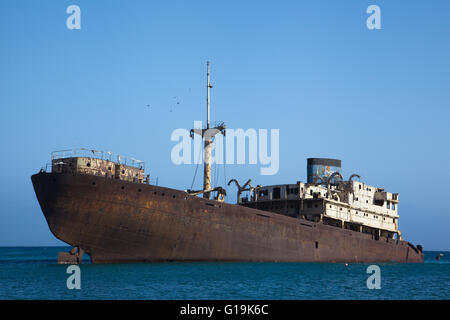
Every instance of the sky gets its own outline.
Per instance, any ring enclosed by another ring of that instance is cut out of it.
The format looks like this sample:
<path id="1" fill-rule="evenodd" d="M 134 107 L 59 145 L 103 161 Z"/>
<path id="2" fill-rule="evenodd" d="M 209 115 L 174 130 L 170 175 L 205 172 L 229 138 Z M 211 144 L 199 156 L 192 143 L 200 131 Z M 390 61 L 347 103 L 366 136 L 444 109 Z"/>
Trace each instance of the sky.
<path id="1" fill-rule="evenodd" d="M 62 244 L 50 232 L 33 191 L 30 176 L 50 161 L 51 151 L 81 147 L 111 151 L 144 160 L 148 172 L 160 185 L 180 189 L 190 188 L 196 165 L 175 165 L 171 160 L 171 151 L 176 143 L 169 138 L 176 128 L 192 129 L 194 120 L 205 120 L 205 78 L 206 60 L 211 61 L 211 119 L 224 121 L 229 128 L 279 129 L 279 171 L 274 175 L 260 175 L 260 165 L 227 165 L 212 172 L 216 181 L 223 186 L 232 177 L 244 182 L 251 177 L 254 184 L 276 184 L 306 181 L 306 157 L 341 158 L 344 178 L 357 172 L 365 183 L 399 193 L 399 228 L 406 239 L 415 244 L 422 244 L 425 250 L 450 250 L 450 214 L 448 198 L 450 175 L 450 127 L 450 2 L 446 0 L 426 1 L 251 1 L 100 1 L 74 0 L 42 1 L 6 0 L 0 2 L 0 178 L 0 246 L 46 246 Z M 81 29 L 68 30 L 66 8 L 74 3 L 81 8 Z M 369 30 L 366 25 L 368 5 L 379 5 L 381 13 L 381 29 Z M 236 188 L 228 187 L 228 201 L 235 201 Z M 201 188 L 201 174 L 195 180 L 194 187 Z"/>

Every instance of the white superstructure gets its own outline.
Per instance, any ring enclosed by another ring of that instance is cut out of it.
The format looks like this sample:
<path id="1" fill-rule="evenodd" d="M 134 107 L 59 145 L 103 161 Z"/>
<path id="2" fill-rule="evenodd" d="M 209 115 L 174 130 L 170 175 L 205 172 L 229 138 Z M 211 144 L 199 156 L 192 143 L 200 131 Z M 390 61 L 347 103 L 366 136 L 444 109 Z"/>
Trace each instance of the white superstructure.
<path id="1" fill-rule="evenodd" d="M 347 180 L 336 180 L 332 184 L 329 180 L 327 184 L 297 182 L 296 184 L 288 184 L 264 186 L 260 186 L 251 189 L 250 198 L 238 199 L 241 204 L 247 206 L 297 217 L 312 221 L 321 222 L 334 226 L 372 234 L 377 237 L 393 238 L 395 234 L 402 235 L 398 229 L 398 209 L 399 197 L 397 193 L 386 192 L 384 189 L 371 186 L 359 181 Z"/>

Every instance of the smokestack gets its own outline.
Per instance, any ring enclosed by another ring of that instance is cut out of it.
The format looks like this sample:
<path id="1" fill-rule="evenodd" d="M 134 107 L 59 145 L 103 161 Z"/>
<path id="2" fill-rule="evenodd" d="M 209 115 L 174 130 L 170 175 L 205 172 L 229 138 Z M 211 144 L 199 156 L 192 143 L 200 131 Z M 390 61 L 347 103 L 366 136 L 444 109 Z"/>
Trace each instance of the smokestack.
<path id="1" fill-rule="evenodd" d="M 322 158 L 307 158 L 307 183 L 315 183 L 315 177 L 324 178 L 329 176 L 335 172 L 341 173 L 341 160 L 336 159 Z"/>

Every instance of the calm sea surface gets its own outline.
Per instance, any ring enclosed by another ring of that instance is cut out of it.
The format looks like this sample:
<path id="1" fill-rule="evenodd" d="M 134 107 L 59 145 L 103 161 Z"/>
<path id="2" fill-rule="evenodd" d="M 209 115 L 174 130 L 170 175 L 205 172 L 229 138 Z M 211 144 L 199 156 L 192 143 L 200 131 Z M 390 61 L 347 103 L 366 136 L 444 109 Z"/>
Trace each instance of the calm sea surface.
<path id="1" fill-rule="evenodd" d="M 56 265 L 57 252 L 70 250 L 65 247 L 15 247 L 0 247 L 0 299 L 450 299 L 450 252 L 442 252 L 444 255 L 438 262 L 435 258 L 440 252 L 425 251 L 425 264 L 378 264 L 381 270 L 381 289 L 368 290 L 366 282 L 370 274 L 366 273 L 368 264 L 352 264 L 300 263 L 172 263 L 92 265 L 88 263 L 81 265 L 81 290 L 68 290 L 66 282 L 70 275 L 66 273 L 67 265 Z"/>

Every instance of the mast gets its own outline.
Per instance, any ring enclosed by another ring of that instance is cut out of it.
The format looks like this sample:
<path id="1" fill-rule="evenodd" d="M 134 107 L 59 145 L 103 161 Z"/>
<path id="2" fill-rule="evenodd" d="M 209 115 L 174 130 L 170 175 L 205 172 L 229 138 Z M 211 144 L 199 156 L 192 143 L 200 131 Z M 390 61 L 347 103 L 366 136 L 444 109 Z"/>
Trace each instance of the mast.
<path id="1" fill-rule="evenodd" d="M 211 184 L 211 150 L 213 138 L 216 134 L 221 133 L 225 136 L 225 126 L 222 122 L 219 126 L 210 127 L 210 89 L 213 87 L 210 82 L 210 74 L 209 67 L 211 62 L 207 61 L 207 82 L 206 103 L 207 119 L 206 129 L 191 129 L 191 136 L 192 138 L 194 133 L 198 134 L 202 136 L 204 140 L 204 168 L 203 191 L 203 197 L 209 199 L 210 199 L 210 191 L 212 191 Z"/>
<path id="2" fill-rule="evenodd" d="M 211 152 L 212 136 L 207 134 L 204 137 L 204 161 L 205 159 L 204 166 L 204 173 L 203 190 L 211 190 Z M 207 61 L 207 95 L 206 99 L 207 111 L 207 124 L 206 129 L 209 130 L 210 128 L 210 89 L 212 86 L 210 82 L 209 61 Z M 210 192 L 205 192 L 202 197 L 209 199 L 210 197 Z"/>

